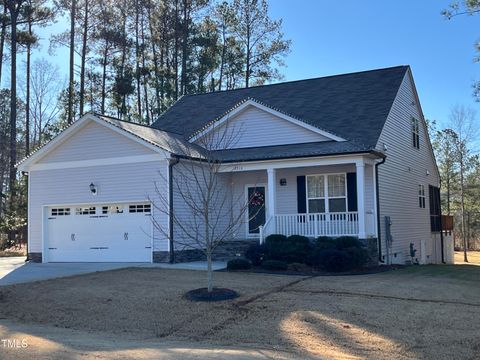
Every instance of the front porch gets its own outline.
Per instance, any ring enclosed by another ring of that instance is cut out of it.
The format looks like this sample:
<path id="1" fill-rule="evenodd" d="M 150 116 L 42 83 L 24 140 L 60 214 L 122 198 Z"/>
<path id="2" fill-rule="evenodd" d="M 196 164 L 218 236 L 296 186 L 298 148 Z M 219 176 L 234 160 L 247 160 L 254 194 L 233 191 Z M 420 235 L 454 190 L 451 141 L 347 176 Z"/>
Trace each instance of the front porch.
<path id="1" fill-rule="evenodd" d="M 251 200 L 252 191 L 257 191 L 264 204 L 253 206 L 246 215 L 244 227 L 236 234 L 235 238 L 258 238 L 262 243 L 269 234 L 301 235 L 313 238 L 320 236 L 355 236 L 361 239 L 377 237 L 377 214 L 375 164 L 377 160 L 371 156 L 336 156 L 338 157 L 307 159 L 297 159 L 264 163 L 243 164 L 230 167 L 224 171 L 231 171 L 231 183 L 233 196 L 243 193 L 246 199 Z"/>

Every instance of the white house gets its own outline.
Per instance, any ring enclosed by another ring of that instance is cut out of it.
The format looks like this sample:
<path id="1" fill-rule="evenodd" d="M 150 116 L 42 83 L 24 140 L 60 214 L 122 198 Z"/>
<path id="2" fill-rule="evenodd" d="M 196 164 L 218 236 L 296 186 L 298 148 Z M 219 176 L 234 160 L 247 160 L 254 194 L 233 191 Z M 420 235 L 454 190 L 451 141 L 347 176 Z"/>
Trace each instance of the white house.
<path id="1" fill-rule="evenodd" d="M 156 211 L 155 194 L 167 194 L 172 212 L 188 215 L 185 205 L 174 191 L 176 164 L 180 161 L 202 161 L 201 139 L 211 133 L 223 131 L 227 123 L 241 130 L 237 142 L 225 149 L 216 149 L 216 154 L 223 164 L 221 177 L 225 191 L 239 198 L 256 192 L 264 201 L 263 210 L 246 217 L 245 223 L 232 235 L 232 241 L 263 238 L 273 233 L 306 235 L 310 237 L 352 235 L 365 240 L 375 247 L 380 263 L 403 263 L 410 259 L 410 247 L 417 249 L 416 258 L 423 263 L 437 263 L 443 260 L 443 238 L 440 233 L 439 176 L 410 68 L 401 66 L 391 68 L 226 91 L 184 96 L 151 126 L 139 125 L 96 114 L 86 114 L 51 141 L 22 161 L 17 168 L 29 177 L 28 228 L 28 247 L 31 260 L 47 262 L 168 261 L 174 252 L 178 232 L 166 211 Z M 176 253 L 178 260 L 193 257 Z M 238 204 L 230 203 L 233 212 Z"/>

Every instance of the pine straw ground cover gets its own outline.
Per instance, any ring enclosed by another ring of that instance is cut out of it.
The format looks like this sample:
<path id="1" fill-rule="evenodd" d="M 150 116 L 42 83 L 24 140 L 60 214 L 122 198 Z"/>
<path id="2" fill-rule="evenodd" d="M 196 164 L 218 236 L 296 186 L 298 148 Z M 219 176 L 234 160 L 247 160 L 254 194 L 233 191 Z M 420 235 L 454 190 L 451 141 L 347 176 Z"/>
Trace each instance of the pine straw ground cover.
<path id="1" fill-rule="evenodd" d="M 421 358 L 439 359 L 474 358 L 480 351 L 480 267 L 468 266 L 428 266 L 408 268 L 372 275 L 328 277 L 303 277 L 245 273 L 215 273 L 215 286 L 232 288 L 242 295 L 235 300 L 215 303 L 192 303 L 182 297 L 186 291 L 205 285 L 205 272 L 153 269 L 125 269 L 0 288 L 0 317 L 24 324 L 34 324 L 82 330 L 104 335 L 163 341 L 184 341 L 212 346 L 232 346 L 284 351 L 295 354 L 299 357 L 404 359 Z"/>

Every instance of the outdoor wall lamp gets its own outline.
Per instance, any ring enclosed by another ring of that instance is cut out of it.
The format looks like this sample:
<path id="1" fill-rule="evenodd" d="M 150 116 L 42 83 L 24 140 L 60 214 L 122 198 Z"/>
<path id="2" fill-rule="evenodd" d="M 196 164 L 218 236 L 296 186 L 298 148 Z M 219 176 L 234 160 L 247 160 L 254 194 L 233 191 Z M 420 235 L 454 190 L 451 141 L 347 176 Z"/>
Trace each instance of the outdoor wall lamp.
<path id="1" fill-rule="evenodd" d="M 89 186 L 90 190 L 92 194 L 92 195 L 96 195 L 97 193 L 97 189 L 96 185 L 92 182 Z"/>
<path id="2" fill-rule="evenodd" d="M 280 186 L 286 186 L 287 184 L 287 179 L 285 178 L 281 178 L 280 181 Z"/>

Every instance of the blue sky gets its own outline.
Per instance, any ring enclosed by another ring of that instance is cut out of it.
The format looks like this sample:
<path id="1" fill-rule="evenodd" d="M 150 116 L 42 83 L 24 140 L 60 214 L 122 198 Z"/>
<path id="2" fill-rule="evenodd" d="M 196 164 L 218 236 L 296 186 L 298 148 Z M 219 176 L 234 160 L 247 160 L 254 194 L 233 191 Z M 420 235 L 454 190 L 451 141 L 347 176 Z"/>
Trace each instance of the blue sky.
<path id="1" fill-rule="evenodd" d="M 475 40 L 480 39 L 480 16 L 459 17 L 449 21 L 442 17 L 440 13 L 451 1 L 444 0 L 269 0 L 270 10 L 272 18 L 283 19 L 285 36 L 292 40 L 292 50 L 286 61 L 287 66 L 281 70 L 285 76 L 285 80 L 293 80 L 407 64 L 411 65 L 425 116 L 430 119 L 435 119 L 441 124 L 445 124 L 452 106 L 456 104 L 464 104 L 480 111 L 480 104 L 475 102 L 472 96 L 472 82 L 480 79 L 480 63 L 476 64 L 473 59 L 476 54 L 474 47 Z M 41 35 L 43 39 L 41 51 L 37 56 L 47 56 L 49 33 L 60 31 L 67 26 L 65 22 L 60 22 L 52 27 L 42 30 Z M 66 75 L 68 67 L 68 51 L 59 49 L 50 59 L 61 67 L 62 74 Z"/>

